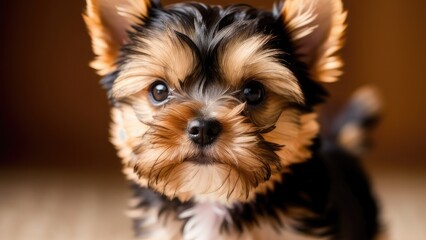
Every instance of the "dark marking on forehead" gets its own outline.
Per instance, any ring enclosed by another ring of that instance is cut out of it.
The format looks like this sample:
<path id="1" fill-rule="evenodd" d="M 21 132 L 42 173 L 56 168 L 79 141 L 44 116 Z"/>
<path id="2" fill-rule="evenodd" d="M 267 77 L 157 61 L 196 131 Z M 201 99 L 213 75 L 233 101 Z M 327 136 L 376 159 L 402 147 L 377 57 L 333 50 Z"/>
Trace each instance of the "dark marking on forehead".
<path id="1" fill-rule="evenodd" d="M 209 6 L 199 3 L 179 3 L 162 8 L 158 6 L 150 9 L 149 16 L 144 19 L 144 25 L 133 26 L 135 30 L 130 35 L 130 43 L 124 46 L 119 61 L 119 69 L 124 72 L 130 63 L 140 58 L 150 59 L 152 64 L 164 65 L 156 68 L 157 72 L 169 68 L 168 75 L 172 75 L 170 82 L 176 88 L 187 88 L 195 85 L 206 86 L 212 83 L 225 82 L 227 77 L 223 75 L 219 57 L 236 38 L 244 39 L 253 36 L 269 36 L 263 47 L 267 49 L 275 49 L 282 53 L 273 55 L 276 62 L 288 68 L 290 72 L 294 73 L 295 81 L 298 81 L 303 92 L 310 91 L 307 101 L 310 104 L 320 101 L 324 93 L 323 89 L 309 78 L 304 65 L 299 63 L 293 56 L 293 47 L 286 31 L 279 16 L 267 11 L 261 10 L 245 5 L 234 5 L 224 8 L 217 6 Z M 164 49 L 148 52 L 144 50 L 152 44 Z M 149 73 L 153 69 L 150 65 L 148 73 L 152 78 L 169 77 Z M 169 50 L 164 50 L 165 46 L 158 43 L 165 40 L 170 42 Z M 129 93 L 137 90 L 133 89 Z"/>
<path id="2" fill-rule="evenodd" d="M 168 6 L 164 9 L 153 9 L 148 18 L 143 26 L 137 26 L 136 31 L 131 38 L 134 43 L 125 48 L 125 56 L 135 53 L 135 45 L 141 44 L 141 39 L 151 38 L 157 33 L 167 31 L 174 31 L 178 36 L 182 40 L 190 47 L 197 57 L 197 66 L 202 69 L 198 71 L 206 75 L 214 75 L 217 70 L 217 52 L 220 51 L 222 46 L 237 36 L 250 36 L 256 34 L 269 35 L 274 34 L 274 28 L 278 23 L 271 12 L 259 10 L 246 5 L 235 5 L 224 8 L 218 7 L 211 7 L 203 4 L 195 3 L 185 3 Z M 280 43 L 270 41 L 269 45 L 277 45 Z M 277 48 L 280 46 L 273 46 L 272 47 Z M 214 77 L 209 78 L 214 79 Z"/>

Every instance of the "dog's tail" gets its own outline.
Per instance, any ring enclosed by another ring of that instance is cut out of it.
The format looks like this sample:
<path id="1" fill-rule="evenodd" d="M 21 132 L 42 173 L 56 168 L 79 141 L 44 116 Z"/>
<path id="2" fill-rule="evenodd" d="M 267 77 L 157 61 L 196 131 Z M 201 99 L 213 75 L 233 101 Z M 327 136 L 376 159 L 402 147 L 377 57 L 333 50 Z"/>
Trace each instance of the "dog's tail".
<path id="1" fill-rule="evenodd" d="M 349 152 L 357 156 L 364 154 L 369 149 L 371 145 L 370 132 L 377 124 L 382 112 L 382 102 L 379 94 L 375 87 L 365 86 L 356 91 L 347 105 L 335 119 L 330 131 L 333 141 Z"/>
<path id="2" fill-rule="evenodd" d="M 370 187 L 368 178 L 362 169 L 362 164 L 356 160 L 369 149 L 371 144 L 370 137 L 372 128 L 376 126 L 380 117 L 382 104 L 378 93 L 376 89 L 372 87 L 362 87 L 354 93 L 349 102 L 337 116 L 334 121 L 327 121 L 329 128 L 323 130 L 328 130 L 323 147 L 323 151 L 324 161 L 329 171 L 331 186 L 331 201 L 335 206 L 339 215 L 339 227 L 337 235 L 335 239 L 344 240 L 374 239 L 373 237 L 382 227 L 378 218 L 379 210 Z"/>

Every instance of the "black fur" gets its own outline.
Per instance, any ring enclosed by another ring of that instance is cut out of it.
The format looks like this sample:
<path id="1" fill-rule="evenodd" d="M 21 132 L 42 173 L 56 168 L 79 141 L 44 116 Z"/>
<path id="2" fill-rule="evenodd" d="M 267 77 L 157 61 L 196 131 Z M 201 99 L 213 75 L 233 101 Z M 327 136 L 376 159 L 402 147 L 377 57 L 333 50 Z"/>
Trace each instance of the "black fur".
<path id="1" fill-rule="evenodd" d="M 169 6 L 165 9 L 157 4 L 149 10 L 148 16 L 142 19 L 145 24 L 133 26 L 134 32 L 129 33 L 130 43 L 126 45 L 122 48 L 122 52 L 117 62 L 119 72 L 123 63 L 130 60 L 132 56 L 140 54 L 135 47 L 142 44 L 139 39 L 148 36 L 152 32 L 165 30 L 167 25 L 183 25 L 188 28 L 197 29 L 195 39 L 191 40 L 182 33 L 176 32 L 177 36 L 183 41 L 187 43 L 198 56 L 201 61 L 194 72 L 185 84 L 191 85 L 190 79 L 197 79 L 197 81 L 221 81 L 217 65 L 216 53 L 221 50 L 221 46 L 236 36 L 242 34 L 249 36 L 257 33 L 261 33 L 274 36 L 267 47 L 281 50 L 286 53 L 280 56 L 281 63 L 287 66 L 296 76 L 303 92 L 306 104 L 304 106 L 307 110 L 311 110 L 314 105 L 323 102 L 327 93 L 321 85 L 309 78 L 306 66 L 295 58 L 294 49 L 280 15 L 276 15 L 269 11 L 260 10 L 247 5 L 232 5 L 224 8 L 217 6 L 212 7 L 201 3 L 182 3 Z M 108 80 L 103 81 L 109 83 L 104 85 L 109 91 L 112 85 L 113 80 L 111 75 L 107 75 Z M 112 75 L 117 76 L 117 72 Z"/>
<path id="2" fill-rule="evenodd" d="M 275 183 L 273 190 L 261 195 L 259 193 L 252 202 L 242 204 L 236 203 L 230 210 L 233 217 L 233 223 L 241 232 L 245 228 L 259 223 L 259 216 L 267 217 L 272 225 L 277 229 L 284 227 L 296 228 L 298 230 L 309 234 L 320 235 L 324 235 L 335 231 L 334 227 L 336 219 L 328 205 L 330 186 L 330 180 L 320 154 L 314 154 L 313 158 L 303 163 L 294 165 L 290 167 L 291 173 L 286 173 L 282 175 L 285 180 L 281 183 Z M 286 213 L 295 208 L 301 208 L 316 215 L 316 217 L 299 216 L 295 216 L 300 224 L 293 226 L 284 226 L 278 215 L 279 211 Z M 319 141 L 317 139 L 311 149 L 317 153 Z M 225 224 L 224 229 L 229 228 Z"/>
<path id="3" fill-rule="evenodd" d="M 170 200 L 166 197 L 150 189 L 145 187 L 141 187 L 136 183 L 132 183 L 133 196 L 141 200 L 139 204 L 133 207 L 136 209 L 141 209 L 158 208 L 159 210 L 158 214 L 160 215 L 174 213 L 179 213 L 193 206 L 194 203 L 192 201 L 188 201 L 184 203 L 176 199 Z M 133 220 L 133 224 L 136 237 L 142 237 L 151 233 L 140 227 L 145 220 L 145 218 L 141 217 Z"/>
<path id="4" fill-rule="evenodd" d="M 236 227 L 240 231 L 257 224 L 260 216 L 268 216 L 269 221 L 278 229 L 288 227 L 309 234 L 320 236 L 328 235 L 333 236 L 337 240 L 364 240 L 371 239 L 378 230 L 377 209 L 366 178 L 355 158 L 332 144 L 325 149 L 321 149 L 320 139 L 316 139 L 315 143 L 312 147 L 313 157 L 305 162 L 290 167 L 291 172 L 284 174 L 282 183 L 276 183 L 274 189 L 263 195 L 259 195 L 251 202 L 242 204 L 237 202 L 233 207 L 229 208 L 233 221 L 232 227 Z M 187 43 L 198 56 L 201 61 L 193 74 L 204 81 L 221 81 L 216 62 L 216 53 L 224 43 L 236 35 L 245 34 L 263 33 L 275 36 L 267 45 L 272 48 L 280 49 L 288 54 L 282 54 L 280 61 L 296 74 L 307 104 L 299 106 L 308 112 L 317 104 L 322 102 L 327 93 L 320 85 L 308 76 L 306 66 L 295 58 L 294 49 L 280 15 L 267 11 L 256 9 L 246 5 L 233 5 L 225 8 L 208 6 L 200 3 L 184 3 L 162 8 L 158 3 L 151 8 L 148 16 L 143 19 L 144 25 L 134 26 L 134 32 L 129 33 L 131 42 L 124 46 L 118 63 L 118 71 L 106 76 L 102 83 L 110 93 L 114 79 L 119 73 L 120 67 L 124 62 L 129 61 L 128 57 L 139 53 L 134 46 L 142 43 L 138 39 L 148 35 L 153 31 L 162 31 L 166 25 L 179 23 L 191 28 L 197 29 L 195 39 L 190 39 L 182 33 L 176 32 L 178 38 Z M 162 208 L 161 214 L 165 214 L 169 211 L 175 211 L 180 212 L 191 206 L 193 202 L 182 203 L 177 200 L 170 200 L 151 190 L 134 185 L 135 195 L 143 197 L 144 201 L 137 207 L 149 207 L 153 205 L 161 204 Z M 283 223 L 277 215 L 279 211 L 290 214 L 293 208 L 303 208 L 314 215 L 293 215 L 299 221 L 296 225 L 288 226 Z M 229 230 L 232 226 L 224 222 L 223 231 Z M 138 226 L 143 219 L 139 219 L 134 222 Z M 143 231 L 138 228 L 138 235 L 144 235 Z"/>
<path id="5" fill-rule="evenodd" d="M 225 232 L 235 228 L 241 232 L 252 227 L 266 218 L 277 231 L 286 228 L 302 232 L 309 235 L 318 236 L 331 236 L 336 240 L 364 240 L 373 239 L 379 230 L 378 215 L 378 209 L 369 186 L 368 180 L 358 162 L 354 157 L 336 146 L 324 148 L 319 147 L 320 140 L 318 138 L 312 148 L 314 156 L 307 161 L 290 167 L 291 172 L 283 174 L 284 182 L 276 183 L 273 190 L 261 195 L 256 195 L 255 199 L 247 203 L 236 203 L 228 209 L 232 218 L 232 225 L 224 221 L 221 228 Z M 141 197 L 145 200 L 139 204 L 136 208 L 160 206 L 160 214 L 168 214 L 172 211 L 179 213 L 194 205 L 193 201 L 183 203 L 176 199 L 171 200 L 149 189 L 133 184 L 135 195 Z M 303 215 L 291 214 L 297 221 L 297 225 L 285 225 L 278 216 L 279 212 L 290 214 L 294 208 L 303 209 L 311 214 Z M 142 219 L 136 219 L 134 224 L 138 234 L 143 236 L 143 230 L 138 227 Z"/>
<path id="6" fill-rule="evenodd" d="M 332 179 L 330 193 L 330 202 L 333 203 L 338 219 L 337 225 L 339 230 L 335 239 L 349 240 L 364 239 L 373 239 L 379 230 L 378 211 L 378 207 L 373 196 L 368 179 L 358 161 L 355 157 L 336 146 L 330 146 L 323 150 L 324 161 L 331 179 Z"/>

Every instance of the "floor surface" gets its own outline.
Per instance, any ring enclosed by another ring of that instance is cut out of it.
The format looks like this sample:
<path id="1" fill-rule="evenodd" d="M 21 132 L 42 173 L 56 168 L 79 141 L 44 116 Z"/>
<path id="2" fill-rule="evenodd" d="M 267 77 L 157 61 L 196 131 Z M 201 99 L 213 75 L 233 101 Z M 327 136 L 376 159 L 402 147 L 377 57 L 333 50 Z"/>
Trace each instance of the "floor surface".
<path id="1" fill-rule="evenodd" d="M 119 170 L 104 172 L 100 170 L 96 173 L 88 171 L 41 169 L 29 169 L 13 167 L 2 167 L 0 171 L 0 239 L 5 240 L 119 240 L 132 239 L 131 222 L 125 215 L 125 209 L 130 192 Z M 426 176 L 423 168 L 415 167 L 406 168 L 377 165 L 367 165 L 384 210 L 383 218 L 392 240 L 426 240 Z"/>

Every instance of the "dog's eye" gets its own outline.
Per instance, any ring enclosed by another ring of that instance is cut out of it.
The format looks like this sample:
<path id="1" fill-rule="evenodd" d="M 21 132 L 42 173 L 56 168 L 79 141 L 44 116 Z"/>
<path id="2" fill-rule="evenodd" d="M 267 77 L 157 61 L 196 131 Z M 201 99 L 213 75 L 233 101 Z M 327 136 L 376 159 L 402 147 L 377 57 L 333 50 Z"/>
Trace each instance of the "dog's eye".
<path id="1" fill-rule="evenodd" d="M 265 96 L 265 92 L 264 88 L 262 84 L 256 81 L 250 81 L 243 87 L 242 92 L 242 96 L 245 101 L 250 105 L 255 105 L 259 104 L 263 101 Z"/>
<path id="2" fill-rule="evenodd" d="M 168 99 L 169 94 L 169 90 L 166 84 L 162 81 L 157 81 L 153 83 L 150 88 L 150 92 L 151 98 L 155 104 L 159 104 L 163 102 Z"/>

